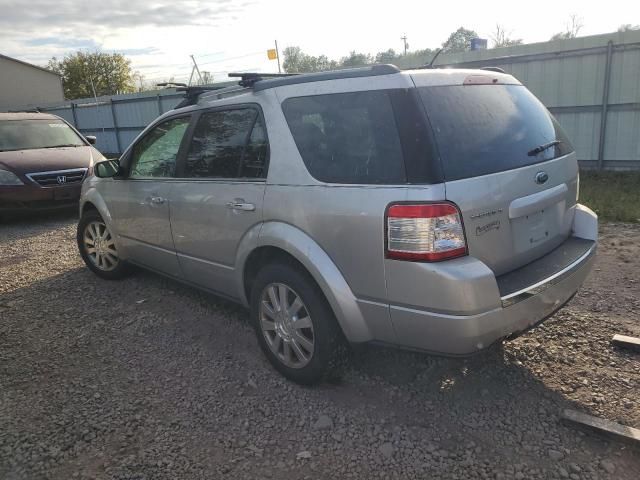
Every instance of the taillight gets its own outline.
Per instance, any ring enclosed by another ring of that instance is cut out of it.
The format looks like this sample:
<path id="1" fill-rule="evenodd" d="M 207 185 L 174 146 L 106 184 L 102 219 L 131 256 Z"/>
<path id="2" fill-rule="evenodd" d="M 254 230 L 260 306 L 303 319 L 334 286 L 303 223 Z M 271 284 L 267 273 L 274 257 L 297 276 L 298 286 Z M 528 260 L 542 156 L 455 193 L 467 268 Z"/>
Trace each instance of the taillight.
<path id="1" fill-rule="evenodd" d="M 433 262 L 467 255 L 467 249 L 463 226 L 459 209 L 452 203 L 433 203 L 431 204 L 396 204 L 389 207 L 387 212 L 386 239 L 386 257 L 390 259 Z"/>

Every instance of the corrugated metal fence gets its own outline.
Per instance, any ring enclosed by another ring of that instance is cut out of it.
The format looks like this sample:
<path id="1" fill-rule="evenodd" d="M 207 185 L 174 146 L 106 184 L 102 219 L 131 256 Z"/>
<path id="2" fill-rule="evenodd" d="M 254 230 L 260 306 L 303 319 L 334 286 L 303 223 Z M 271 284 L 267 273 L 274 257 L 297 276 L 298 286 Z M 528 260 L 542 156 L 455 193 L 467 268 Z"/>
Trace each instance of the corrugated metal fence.
<path id="1" fill-rule="evenodd" d="M 101 152 L 112 155 L 121 153 L 148 124 L 160 115 L 173 108 L 183 97 L 183 93 L 177 92 L 173 89 L 135 94 L 108 96 L 88 99 L 75 100 L 61 105 L 39 107 L 40 111 L 60 116 L 76 127 L 81 132 L 86 135 L 94 135 L 98 138 L 96 146 Z"/>
<path id="2" fill-rule="evenodd" d="M 602 167 L 608 169 L 640 169 L 640 30 L 581 38 L 440 56 L 435 65 L 440 66 L 478 68 L 488 66 L 497 66 L 514 75 L 538 96 L 560 121 L 574 143 L 581 165 L 588 168 Z M 41 110 L 61 116 L 73 124 L 84 134 L 98 136 L 97 147 L 104 152 L 115 153 L 122 152 L 145 126 L 159 115 L 174 107 L 183 95 L 170 89 L 157 92 L 98 98 L 98 103 L 93 99 L 74 100 L 63 105 L 43 106 Z M 403 65 L 400 61 L 400 67 L 408 68 L 416 65 Z"/>

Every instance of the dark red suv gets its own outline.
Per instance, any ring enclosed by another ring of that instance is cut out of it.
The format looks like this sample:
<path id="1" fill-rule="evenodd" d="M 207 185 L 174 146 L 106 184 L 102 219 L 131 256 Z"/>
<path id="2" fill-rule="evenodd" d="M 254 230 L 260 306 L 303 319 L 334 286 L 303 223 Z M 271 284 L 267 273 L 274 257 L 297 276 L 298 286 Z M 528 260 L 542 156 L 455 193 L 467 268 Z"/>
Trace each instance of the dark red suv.
<path id="1" fill-rule="evenodd" d="M 65 207 L 77 204 L 82 183 L 95 162 L 105 159 L 92 145 L 95 141 L 95 137 L 85 137 L 65 121 L 55 115 L 39 113 L 0 113 L 0 214 L 21 211 Z"/>

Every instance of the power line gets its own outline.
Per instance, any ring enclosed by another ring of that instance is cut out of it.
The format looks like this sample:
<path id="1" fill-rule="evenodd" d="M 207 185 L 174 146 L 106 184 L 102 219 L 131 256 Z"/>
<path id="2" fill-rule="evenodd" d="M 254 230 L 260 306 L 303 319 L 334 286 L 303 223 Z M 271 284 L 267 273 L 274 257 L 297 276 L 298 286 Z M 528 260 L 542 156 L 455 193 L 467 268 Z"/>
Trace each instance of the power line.
<path id="1" fill-rule="evenodd" d="M 234 57 L 230 57 L 223 59 L 222 59 L 199 64 L 202 65 L 207 65 L 215 63 L 219 63 L 227 61 L 232 60 L 254 56 L 265 52 L 261 51 L 257 51 L 259 52 L 255 52 L 242 55 Z"/>

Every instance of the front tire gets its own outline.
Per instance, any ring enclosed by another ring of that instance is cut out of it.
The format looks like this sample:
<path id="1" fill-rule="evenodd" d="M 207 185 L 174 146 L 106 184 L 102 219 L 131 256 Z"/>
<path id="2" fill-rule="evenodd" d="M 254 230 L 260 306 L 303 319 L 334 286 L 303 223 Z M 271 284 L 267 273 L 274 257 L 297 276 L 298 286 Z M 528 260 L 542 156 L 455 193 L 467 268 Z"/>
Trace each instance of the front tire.
<path id="1" fill-rule="evenodd" d="M 271 264 L 261 269 L 253 283 L 251 294 L 251 317 L 260 346 L 272 365 L 283 375 L 294 382 L 306 385 L 316 384 L 325 379 L 334 379 L 339 375 L 347 356 L 348 348 L 342 332 L 332 311 L 320 289 L 306 273 L 286 264 Z"/>
<path id="2" fill-rule="evenodd" d="M 109 280 L 115 280 L 123 278 L 130 273 L 130 267 L 120 256 L 117 249 L 114 236 L 107 226 L 100 214 L 94 210 L 90 210 L 83 214 L 78 224 L 77 233 L 77 241 L 80 254 L 85 263 L 89 269 L 101 278 Z"/>

